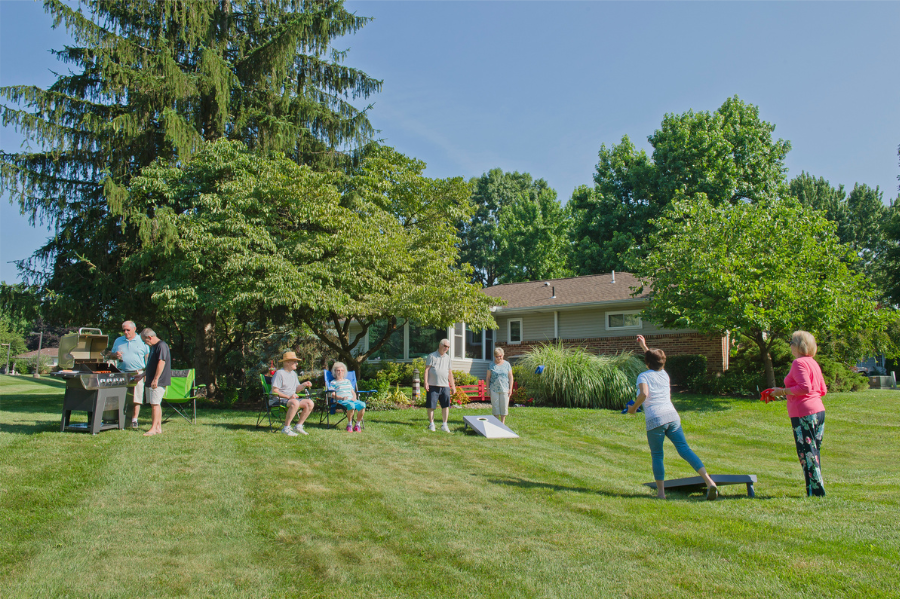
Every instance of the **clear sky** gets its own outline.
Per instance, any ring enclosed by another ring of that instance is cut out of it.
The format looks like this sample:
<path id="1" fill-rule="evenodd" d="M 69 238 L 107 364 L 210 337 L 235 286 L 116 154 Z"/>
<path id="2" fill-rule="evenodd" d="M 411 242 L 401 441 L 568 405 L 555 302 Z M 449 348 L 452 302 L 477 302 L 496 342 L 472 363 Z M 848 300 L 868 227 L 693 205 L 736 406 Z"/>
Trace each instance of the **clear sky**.
<path id="1" fill-rule="evenodd" d="M 733 94 L 759 107 L 763 119 L 776 125 L 775 136 L 792 142 L 786 161 L 790 178 L 804 170 L 851 189 L 855 181 L 882 188 L 886 202 L 898 196 L 900 123 L 900 3 L 736 2 L 455 2 L 347 0 L 349 10 L 376 19 L 357 34 L 338 41 L 336 47 L 350 50 L 346 63 L 384 81 L 383 92 L 368 100 L 374 104 L 370 116 L 383 142 L 427 163 L 429 177 L 478 176 L 492 168 L 523 171 L 547 180 L 564 202 L 578 185 L 591 183 L 600 144 L 614 145 L 626 134 L 640 147 L 651 149 L 645 139 L 658 127 L 665 113 L 714 110 Z M 53 29 L 39 2 L 0 0 L 0 85 L 33 84 L 45 87 L 54 80 L 50 70 L 65 71 L 47 51 L 67 43 L 65 33 Z M 11 261 L 28 257 L 48 236 L 47 228 L 32 229 L 5 197 L 0 203 L 0 280 L 19 280 Z M 0 148 L 15 152 L 21 139 L 6 127 L 0 133 Z"/>

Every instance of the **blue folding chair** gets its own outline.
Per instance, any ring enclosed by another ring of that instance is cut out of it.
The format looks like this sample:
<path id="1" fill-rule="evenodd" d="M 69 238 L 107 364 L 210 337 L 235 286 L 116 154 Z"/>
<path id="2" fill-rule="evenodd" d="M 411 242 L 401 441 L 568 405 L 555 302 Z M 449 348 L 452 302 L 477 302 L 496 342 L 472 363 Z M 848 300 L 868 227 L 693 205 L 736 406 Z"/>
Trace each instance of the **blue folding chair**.
<path id="1" fill-rule="evenodd" d="M 330 426 L 330 415 L 337 415 L 337 411 L 343 412 L 344 416 L 333 425 L 336 427 L 347 417 L 346 410 L 339 404 L 335 400 L 334 393 L 327 388 L 334 379 L 332 372 L 329 370 L 324 370 L 325 385 L 323 407 L 320 417 L 319 424 L 324 420 L 326 425 Z M 350 381 L 360 400 L 365 402 L 364 397 L 376 394 L 378 390 L 359 390 L 356 378 L 355 371 L 348 371 L 345 378 Z"/>

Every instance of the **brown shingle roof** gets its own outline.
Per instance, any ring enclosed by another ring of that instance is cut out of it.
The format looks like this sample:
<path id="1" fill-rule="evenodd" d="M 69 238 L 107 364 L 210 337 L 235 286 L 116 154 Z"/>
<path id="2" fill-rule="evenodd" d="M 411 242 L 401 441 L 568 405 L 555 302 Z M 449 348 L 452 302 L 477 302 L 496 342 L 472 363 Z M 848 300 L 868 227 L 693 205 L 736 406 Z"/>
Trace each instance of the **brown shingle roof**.
<path id="1" fill-rule="evenodd" d="M 648 297 L 647 292 L 632 298 L 632 287 L 640 287 L 640 282 L 633 274 L 624 272 L 616 272 L 613 280 L 613 273 L 561 279 L 555 279 L 498 285 L 483 289 L 482 292 L 492 297 L 500 297 L 508 302 L 502 309 L 506 310 L 533 307 L 562 306 L 576 304 L 644 299 Z M 555 300 L 551 297 L 555 289 Z"/>

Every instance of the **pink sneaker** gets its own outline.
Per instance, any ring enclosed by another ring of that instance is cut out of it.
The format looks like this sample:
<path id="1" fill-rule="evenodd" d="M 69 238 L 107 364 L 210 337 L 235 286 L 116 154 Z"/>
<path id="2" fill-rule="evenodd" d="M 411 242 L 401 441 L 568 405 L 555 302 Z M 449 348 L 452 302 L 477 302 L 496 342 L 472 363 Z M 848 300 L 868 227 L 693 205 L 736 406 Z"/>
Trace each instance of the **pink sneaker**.
<path id="1" fill-rule="evenodd" d="M 361 428 L 360 428 L 359 424 L 356 424 L 353 428 L 353 432 L 361 432 Z"/>
<path id="2" fill-rule="evenodd" d="M 352 432 L 353 428 L 351 424 L 348 424 L 346 429 L 348 433 L 349 432 Z"/>

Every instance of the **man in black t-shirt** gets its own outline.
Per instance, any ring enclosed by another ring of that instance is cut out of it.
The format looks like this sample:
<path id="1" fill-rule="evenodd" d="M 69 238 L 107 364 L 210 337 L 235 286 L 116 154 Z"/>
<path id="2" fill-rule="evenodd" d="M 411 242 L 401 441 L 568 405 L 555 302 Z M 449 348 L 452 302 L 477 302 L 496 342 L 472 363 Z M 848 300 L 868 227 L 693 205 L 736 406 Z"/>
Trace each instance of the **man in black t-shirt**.
<path id="1" fill-rule="evenodd" d="M 158 337 L 152 329 L 146 328 L 141 333 L 141 338 L 150 348 L 150 353 L 144 375 L 146 379 L 145 386 L 145 400 L 151 407 L 152 418 L 150 430 L 144 436 L 151 436 L 161 433 L 161 403 L 166 391 L 171 382 L 171 367 L 172 361 L 168 345 Z"/>

